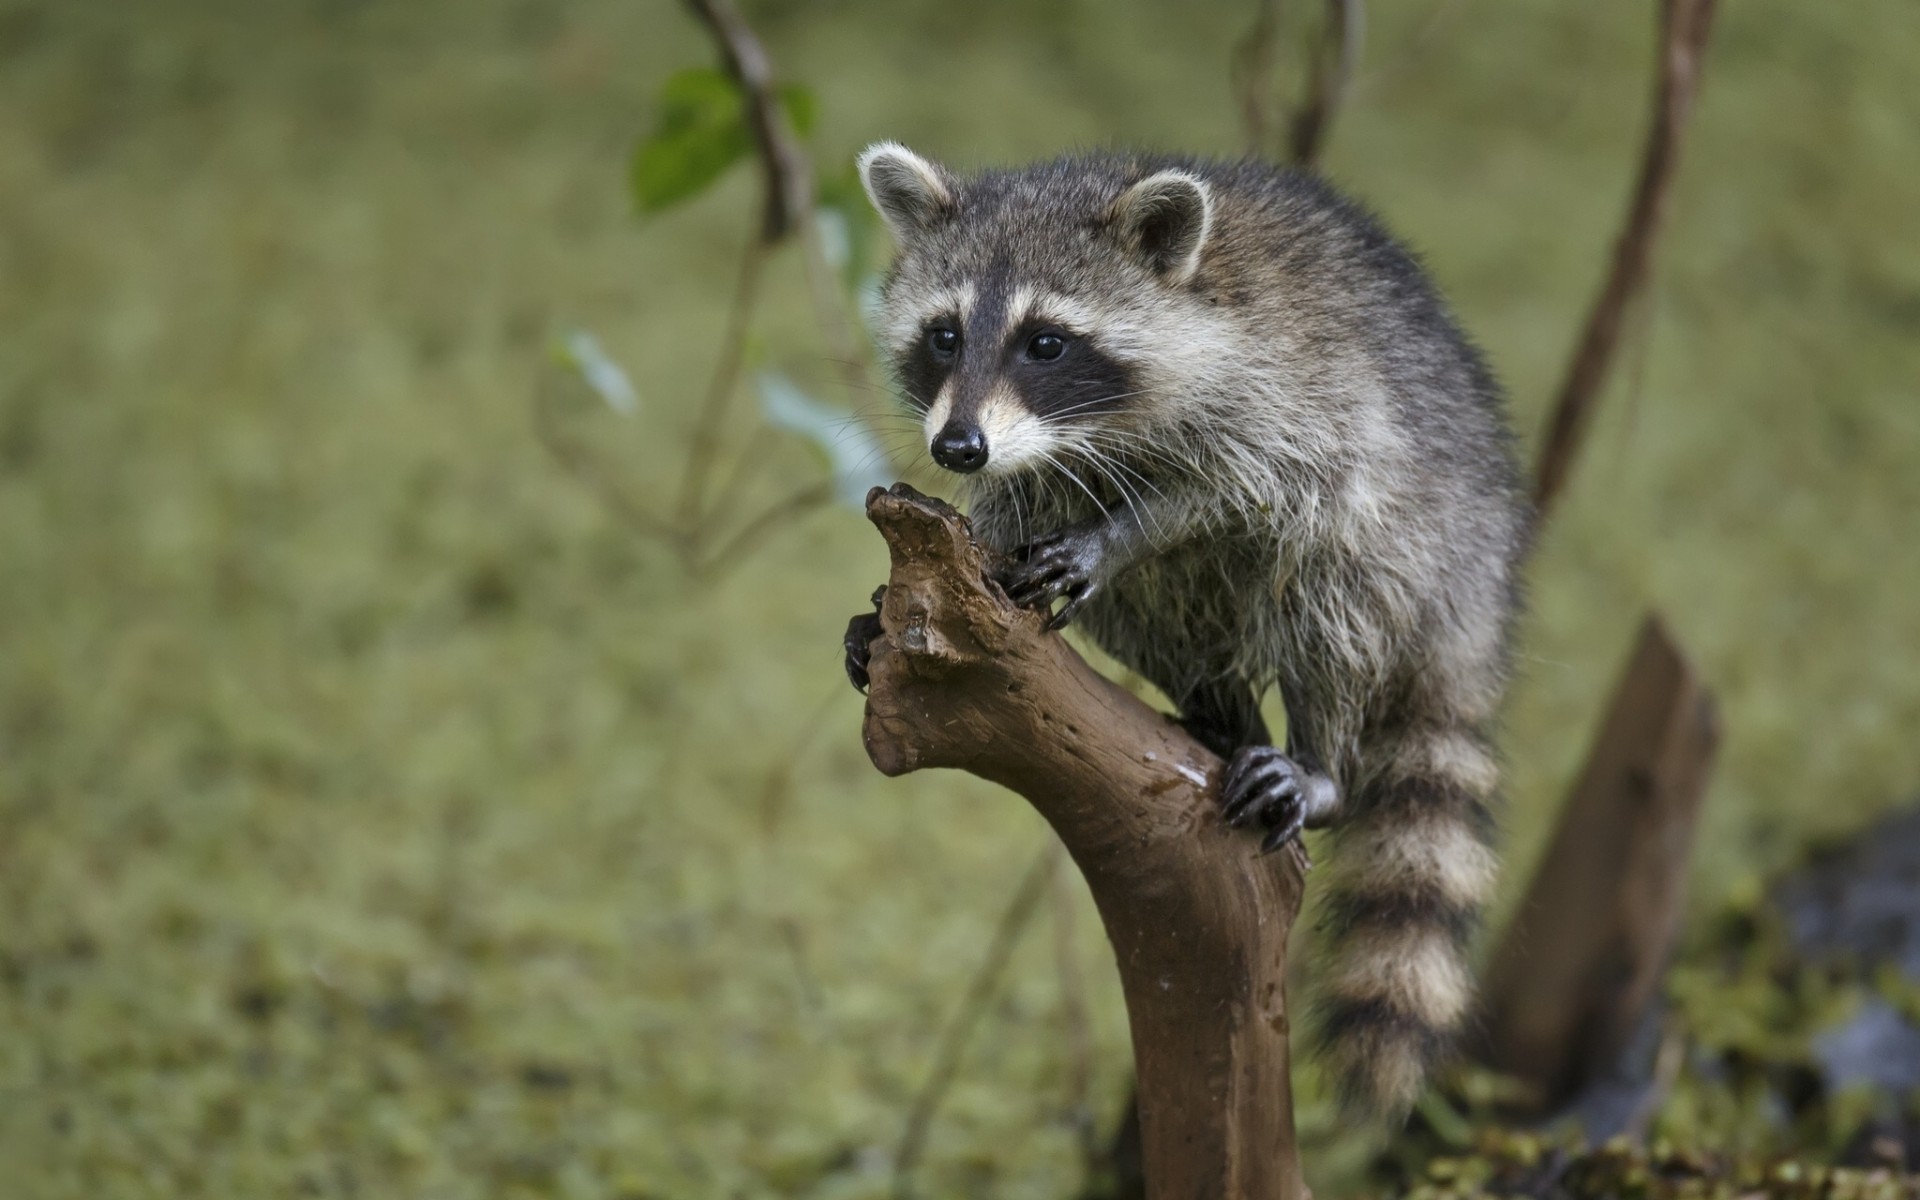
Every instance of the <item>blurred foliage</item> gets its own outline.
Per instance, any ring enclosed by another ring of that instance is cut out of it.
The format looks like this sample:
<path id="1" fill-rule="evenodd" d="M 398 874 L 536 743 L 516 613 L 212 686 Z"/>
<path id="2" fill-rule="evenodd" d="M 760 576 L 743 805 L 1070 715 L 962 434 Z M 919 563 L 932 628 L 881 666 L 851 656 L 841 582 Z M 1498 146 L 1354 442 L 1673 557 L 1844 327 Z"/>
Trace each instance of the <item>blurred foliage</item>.
<path id="1" fill-rule="evenodd" d="M 655 102 L 657 115 L 654 130 L 639 142 L 633 157 L 632 184 L 637 210 L 645 215 L 658 212 L 696 195 L 714 183 L 728 168 L 754 151 L 745 111 L 745 101 L 734 80 L 717 68 L 688 68 L 667 78 Z M 813 126 L 816 110 L 812 93 L 797 85 L 783 85 L 778 92 L 781 108 L 797 132 L 805 135 Z"/>
<path id="2" fill-rule="evenodd" d="M 864 522 L 830 508 L 774 541 L 722 589 L 691 589 L 668 552 L 635 537 L 529 436 L 529 400 L 565 330 L 593 329 L 647 399 L 638 421 L 587 395 L 571 418 L 637 493 L 674 478 L 756 200 L 751 172 L 721 170 L 704 194 L 634 222 L 632 147 L 662 126 L 661 84 L 713 54 L 677 6 L 575 0 L 64 3 L 0 0 L 0 1155 L 9 1196 L 882 1197 L 905 1106 L 1023 864 L 1047 835 L 1023 803 L 957 774 L 881 780 L 861 753 L 837 641 L 886 566 Z M 1708 1053 L 1688 1057 L 1657 1129 L 1764 1157 L 1819 1113 L 1791 1111 L 1809 1020 L 1867 996 L 1859 981 L 1777 976 L 1714 922 L 1813 837 L 1857 826 L 1920 782 L 1920 554 L 1920 403 L 1920 148 L 1920 29 L 1906 0 L 1830 5 L 1744 0 L 1723 12 L 1644 330 L 1536 564 L 1523 674 L 1509 710 L 1511 873 L 1522 881 L 1644 605 L 1660 605 L 1722 699 L 1729 735 L 1700 836 L 1693 933 L 1673 990 Z M 1445 0 L 1373 7 L 1369 49 L 1326 165 L 1419 247 L 1511 386 L 1522 433 L 1534 432 L 1623 205 L 1646 102 L 1651 6 Z M 1231 153 L 1239 143 L 1224 67 L 1246 3 L 749 5 L 779 67 L 815 90 L 822 197 L 848 221 L 846 278 L 860 287 L 883 254 L 844 167 L 862 143 L 891 136 L 963 167 L 1115 141 Z M 1080 1181 L 1061 968 L 1048 936 L 1028 936 L 942 1110 L 920 1178 L 927 1196 L 1060 1197 Z M 751 364 L 833 395 L 796 262 L 773 273 Z M 1124 1091 L 1126 1028 L 1104 943 L 1085 936 L 1065 964 L 1091 983 L 1094 1091 L 1110 1121 Z M 1300 1116 L 1321 1194 L 1346 1195 L 1374 1150 L 1338 1123 L 1306 1070 Z M 751 445 L 738 485 L 774 497 L 819 476 L 816 449 L 790 437 Z"/>
<path id="3" fill-rule="evenodd" d="M 1887 1169 L 1838 1168 L 1789 1158 L 1770 1161 L 1737 1162 L 1712 1154 L 1683 1151 L 1664 1141 L 1643 1149 L 1620 1139 L 1593 1150 L 1561 1144 L 1533 1135 L 1495 1130 L 1483 1136 L 1471 1155 L 1436 1160 L 1428 1169 L 1426 1179 L 1406 1192 L 1406 1200 L 1471 1200 L 1499 1196 L 1568 1200 L 1600 1196 L 1615 1200 L 1908 1200 L 1920 1195 L 1920 1185 Z"/>

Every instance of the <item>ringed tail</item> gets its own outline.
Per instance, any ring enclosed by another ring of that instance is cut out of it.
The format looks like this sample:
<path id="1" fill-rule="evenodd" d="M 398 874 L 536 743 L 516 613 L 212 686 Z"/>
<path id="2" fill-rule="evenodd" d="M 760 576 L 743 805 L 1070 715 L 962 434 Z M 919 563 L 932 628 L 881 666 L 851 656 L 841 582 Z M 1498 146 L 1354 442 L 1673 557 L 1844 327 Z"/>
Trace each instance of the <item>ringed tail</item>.
<path id="1" fill-rule="evenodd" d="M 1318 1053 L 1339 1086 L 1346 1109 L 1389 1118 L 1402 1117 L 1417 1099 L 1432 1068 L 1450 1050 L 1475 998 L 1466 951 L 1498 875 L 1490 804 L 1498 783 L 1497 762 L 1480 733 L 1456 727 L 1432 727 L 1403 733 L 1390 765 L 1362 783 L 1337 824 L 1324 905 L 1325 960 L 1319 973 Z"/>

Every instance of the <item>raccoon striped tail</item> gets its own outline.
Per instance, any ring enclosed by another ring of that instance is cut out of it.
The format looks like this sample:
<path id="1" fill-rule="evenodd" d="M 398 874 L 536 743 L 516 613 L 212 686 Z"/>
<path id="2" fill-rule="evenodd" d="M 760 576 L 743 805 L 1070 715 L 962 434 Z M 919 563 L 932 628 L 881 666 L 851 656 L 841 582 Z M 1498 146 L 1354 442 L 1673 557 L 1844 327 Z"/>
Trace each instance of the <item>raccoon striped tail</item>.
<path id="1" fill-rule="evenodd" d="M 1332 879 L 1323 887 L 1326 960 L 1319 973 L 1319 1054 L 1338 1084 L 1347 1110 L 1379 1117 L 1401 1118 L 1418 1097 L 1431 1067 L 1449 1049 L 1474 999 L 1466 949 L 1497 875 L 1489 804 L 1497 784 L 1497 765 L 1482 739 L 1467 730 L 1442 728 L 1410 732 L 1402 738 L 1391 769 L 1378 773 L 1347 801 L 1330 855 Z"/>

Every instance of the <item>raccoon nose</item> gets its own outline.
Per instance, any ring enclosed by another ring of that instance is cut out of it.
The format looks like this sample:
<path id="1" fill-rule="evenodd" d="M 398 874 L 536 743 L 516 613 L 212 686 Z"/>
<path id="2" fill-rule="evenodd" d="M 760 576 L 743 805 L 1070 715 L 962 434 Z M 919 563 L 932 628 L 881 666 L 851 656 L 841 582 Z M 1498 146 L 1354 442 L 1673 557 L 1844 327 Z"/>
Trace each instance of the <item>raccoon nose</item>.
<path id="1" fill-rule="evenodd" d="M 983 432 L 976 427 L 950 421 L 934 439 L 931 446 L 932 455 L 939 465 L 949 470 L 965 474 L 979 470 L 988 460 L 988 448 Z"/>

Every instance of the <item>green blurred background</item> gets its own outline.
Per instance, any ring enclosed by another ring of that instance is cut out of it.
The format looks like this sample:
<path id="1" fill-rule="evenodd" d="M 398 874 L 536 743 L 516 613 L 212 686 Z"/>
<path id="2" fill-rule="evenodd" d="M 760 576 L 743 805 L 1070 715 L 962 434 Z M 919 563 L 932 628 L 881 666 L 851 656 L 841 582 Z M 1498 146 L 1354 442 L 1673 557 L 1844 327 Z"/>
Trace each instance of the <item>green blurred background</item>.
<path id="1" fill-rule="evenodd" d="M 1048 835 L 1020 800 L 958 775 L 882 780 L 864 760 L 837 639 L 885 569 L 881 543 L 850 508 L 820 511 L 711 586 L 618 519 L 535 439 L 530 409 L 560 330 L 590 329 L 634 375 L 640 412 L 578 416 L 599 457 L 633 495 L 670 497 L 755 200 L 750 170 L 664 216 L 635 219 L 625 173 L 663 79 L 713 57 L 698 28 L 667 0 L 0 1 L 0 1192 L 10 1196 L 881 1196 L 905 1108 L 1013 885 Z M 1728 734 L 1691 879 L 1697 915 L 1735 901 L 1812 839 L 1856 827 L 1920 785 L 1920 86 L 1920 23 L 1910 0 L 1734 0 L 1723 11 L 1647 314 L 1536 564 L 1522 678 L 1510 704 L 1512 886 L 1523 880 L 1643 609 L 1660 607 L 1719 694 Z M 1517 424 L 1531 446 L 1625 202 L 1648 104 L 1654 4 L 1448 1 L 1375 6 L 1361 75 L 1324 165 L 1418 247 L 1513 391 Z M 747 7 L 783 73 L 817 92 L 822 170 L 885 136 L 962 167 L 1108 142 L 1231 153 L 1241 144 L 1225 66 L 1249 3 L 829 1 Z M 929 1195 L 1062 1197 L 1080 1176 L 1056 910 L 1027 934 L 935 1127 L 921 1177 Z M 1069 960 L 1090 988 L 1094 1105 L 1110 1121 L 1125 1090 L 1125 1020 L 1099 926 L 1076 882 Z M 794 254 L 779 259 L 751 354 L 833 397 Z M 746 476 L 769 496 L 820 475 L 804 441 L 760 438 Z"/>

